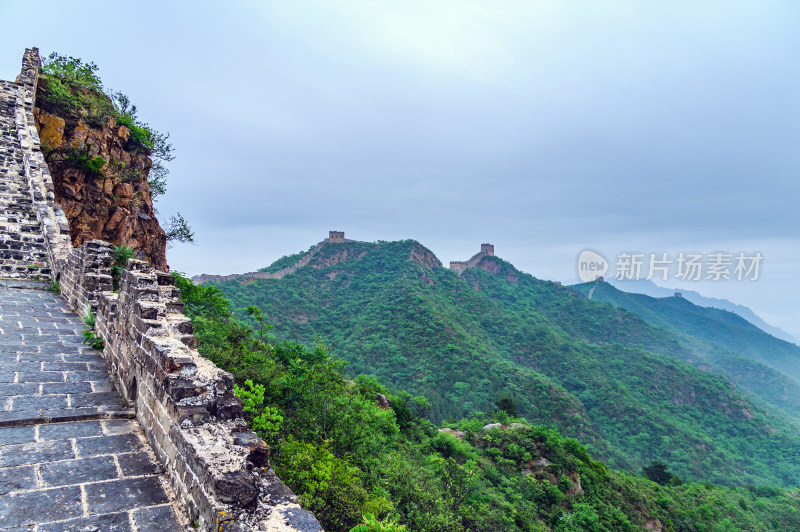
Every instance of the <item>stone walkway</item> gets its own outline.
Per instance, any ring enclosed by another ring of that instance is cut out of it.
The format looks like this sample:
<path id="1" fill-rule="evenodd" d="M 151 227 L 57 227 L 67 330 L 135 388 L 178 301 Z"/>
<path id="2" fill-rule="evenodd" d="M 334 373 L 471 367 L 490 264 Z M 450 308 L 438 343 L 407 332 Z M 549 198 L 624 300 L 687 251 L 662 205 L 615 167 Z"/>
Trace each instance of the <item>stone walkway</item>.
<path id="1" fill-rule="evenodd" d="M 83 323 L 56 294 L 40 290 L 0 288 L 0 530 L 41 532 L 72 531 L 184 531 L 170 504 L 167 483 L 132 412 L 122 402 L 110 381 L 105 362 L 100 353 L 83 345 Z"/>

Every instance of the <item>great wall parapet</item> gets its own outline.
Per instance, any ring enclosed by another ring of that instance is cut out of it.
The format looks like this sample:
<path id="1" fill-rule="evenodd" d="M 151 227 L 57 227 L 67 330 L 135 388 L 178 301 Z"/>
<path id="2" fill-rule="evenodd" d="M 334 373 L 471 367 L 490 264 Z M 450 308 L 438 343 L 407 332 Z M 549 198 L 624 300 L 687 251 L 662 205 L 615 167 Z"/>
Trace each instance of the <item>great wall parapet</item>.
<path id="1" fill-rule="evenodd" d="M 467 262 L 465 261 L 450 261 L 450 269 L 454 271 L 460 275 L 462 273 L 466 270 L 467 266 Z"/>
<path id="2" fill-rule="evenodd" d="M 37 48 L 25 51 L 22 71 L 16 82 L 20 93 L 16 105 L 16 131 L 10 131 L 22 152 L 25 175 L 41 236 L 47 249 L 54 279 L 59 283 L 63 297 L 80 314 L 95 313 L 95 334 L 104 341 L 103 355 L 109 365 L 111 376 L 123 398 L 132 406 L 152 448 L 166 470 L 172 489 L 191 519 L 201 530 L 285 530 L 322 531 L 312 514 L 300 508 L 294 495 L 269 469 L 269 448 L 242 419 L 242 403 L 233 393 L 233 377 L 197 353 L 192 321 L 184 315 L 179 290 L 173 286 L 173 277 L 141 261 L 130 259 L 121 275 L 119 292 L 112 291 L 111 244 L 97 240 L 86 242 L 79 248 L 72 248 L 67 219 L 54 202 L 53 185 L 41 151 L 32 111 L 40 65 Z"/>

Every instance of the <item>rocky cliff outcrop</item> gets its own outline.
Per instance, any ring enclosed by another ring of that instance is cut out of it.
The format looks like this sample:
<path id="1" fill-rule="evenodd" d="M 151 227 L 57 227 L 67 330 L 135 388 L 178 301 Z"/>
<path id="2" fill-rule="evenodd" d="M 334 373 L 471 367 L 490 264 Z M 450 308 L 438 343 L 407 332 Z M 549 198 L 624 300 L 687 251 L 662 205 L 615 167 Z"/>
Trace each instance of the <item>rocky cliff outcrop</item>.
<path id="1" fill-rule="evenodd" d="M 409 257 L 409 260 L 425 268 L 433 269 L 438 267 L 442 267 L 441 261 L 429 250 L 420 244 L 416 244 L 413 248 Z"/>
<path id="2" fill-rule="evenodd" d="M 152 162 L 148 156 L 140 151 L 127 149 L 131 133 L 128 127 L 117 124 L 116 118 L 94 119 L 90 124 L 86 119 L 69 115 L 59 116 L 59 110 L 43 104 L 47 83 L 39 83 L 34 114 L 43 152 L 53 179 L 56 202 L 62 207 L 69 222 L 72 245 L 77 246 L 91 240 L 98 239 L 129 247 L 137 252 L 138 258 L 149 261 L 156 269 L 166 270 L 166 236 L 155 215 L 148 182 L 148 175 Z"/>
<path id="3" fill-rule="evenodd" d="M 486 255 L 482 257 L 475 263 L 474 267 L 481 269 L 491 274 L 501 276 L 511 283 L 517 283 L 519 279 L 519 272 L 509 264 L 500 260 L 495 257 Z"/>

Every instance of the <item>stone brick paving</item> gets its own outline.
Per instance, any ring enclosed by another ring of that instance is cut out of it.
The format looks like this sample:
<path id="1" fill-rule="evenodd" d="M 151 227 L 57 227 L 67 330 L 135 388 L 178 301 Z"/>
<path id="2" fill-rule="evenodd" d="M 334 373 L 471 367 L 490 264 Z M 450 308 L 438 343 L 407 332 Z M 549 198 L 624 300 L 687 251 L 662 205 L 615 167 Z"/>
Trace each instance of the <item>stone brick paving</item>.
<path id="1" fill-rule="evenodd" d="M 83 323 L 56 294 L 40 290 L 0 288 L 0 530 L 43 532 L 68 531 L 164 531 L 183 530 L 168 497 L 163 473 L 150 451 L 140 427 L 113 388 L 102 355 L 83 344 Z"/>

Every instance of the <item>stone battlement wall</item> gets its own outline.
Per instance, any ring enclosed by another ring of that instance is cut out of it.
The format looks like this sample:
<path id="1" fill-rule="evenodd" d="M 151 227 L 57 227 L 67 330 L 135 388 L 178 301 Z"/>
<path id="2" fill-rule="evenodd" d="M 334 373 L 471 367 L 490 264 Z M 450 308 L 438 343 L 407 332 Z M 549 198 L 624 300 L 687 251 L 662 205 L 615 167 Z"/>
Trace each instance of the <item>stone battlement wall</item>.
<path id="1" fill-rule="evenodd" d="M 481 244 L 481 250 L 466 261 L 450 261 L 450 269 L 454 271 L 460 276 L 467 268 L 472 268 L 476 266 L 480 260 L 487 256 L 494 256 L 494 246 L 491 244 Z"/>
<path id="2" fill-rule="evenodd" d="M 50 176 L 39 148 L 39 138 L 31 115 L 40 63 L 36 48 L 25 52 L 22 72 L 17 81 L 23 93 L 17 115 L 17 133 L 24 153 L 25 169 L 40 226 L 49 253 L 53 277 L 59 282 L 63 296 L 78 313 L 93 312 L 96 317 L 95 332 L 104 342 L 103 355 L 109 364 L 111 376 L 123 397 L 132 405 L 154 451 L 168 473 L 171 486 L 191 518 L 204 530 L 322 530 L 314 516 L 300 508 L 295 497 L 269 469 L 269 448 L 243 421 L 241 401 L 234 396 L 232 376 L 198 354 L 191 320 L 184 315 L 179 292 L 169 274 L 155 270 L 145 262 L 131 259 L 122 273 L 118 294 L 112 291 L 111 244 L 97 240 L 86 242 L 79 248 L 72 248 L 66 218 L 55 204 Z"/>
<path id="3" fill-rule="evenodd" d="M 351 241 L 343 238 L 344 233 L 341 233 L 342 239 L 332 240 L 329 238 L 318 243 L 304 256 L 296 263 L 290 266 L 274 272 L 249 272 L 241 274 L 220 275 L 204 274 L 192 277 L 192 281 L 197 284 L 202 284 L 208 282 L 220 283 L 238 279 L 280 279 L 294 272 L 301 267 L 306 266 L 326 242 L 342 243 Z"/>
<path id="4" fill-rule="evenodd" d="M 449 268 L 454 271 L 456 271 L 459 275 L 465 271 L 467 267 L 467 262 L 465 261 L 450 261 L 450 263 Z"/>

